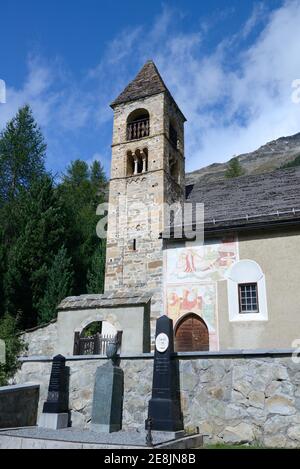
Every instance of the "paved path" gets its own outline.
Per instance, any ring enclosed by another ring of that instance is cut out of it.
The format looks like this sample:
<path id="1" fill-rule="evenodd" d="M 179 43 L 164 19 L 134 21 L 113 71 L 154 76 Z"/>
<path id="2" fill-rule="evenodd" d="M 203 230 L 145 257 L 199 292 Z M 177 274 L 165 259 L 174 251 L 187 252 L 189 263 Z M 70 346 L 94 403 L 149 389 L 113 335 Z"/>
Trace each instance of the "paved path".
<path id="1" fill-rule="evenodd" d="M 90 430 L 84 430 L 72 428 L 57 430 L 53 430 L 36 427 L 28 428 L 0 430 L 0 449 L 11 448 L 11 447 L 18 448 L 78 448 L 82 449 L 97 448 L 103 448 L 107 449 L 118 448 L 138 449 L 147 448 L 146 443 L 146 432 L 135 430 L 117 432 L 109 434 L 96 433 Z M 177 440 L 170 440 L 170 435 L 161 433 L 158 436 L 156 432 L 153 437 L 154 445 L 158 448 L 177 448 L 197 447 L 201 446 L 200 442 L 201 436 L 197 435 L 181 438 Z"/>

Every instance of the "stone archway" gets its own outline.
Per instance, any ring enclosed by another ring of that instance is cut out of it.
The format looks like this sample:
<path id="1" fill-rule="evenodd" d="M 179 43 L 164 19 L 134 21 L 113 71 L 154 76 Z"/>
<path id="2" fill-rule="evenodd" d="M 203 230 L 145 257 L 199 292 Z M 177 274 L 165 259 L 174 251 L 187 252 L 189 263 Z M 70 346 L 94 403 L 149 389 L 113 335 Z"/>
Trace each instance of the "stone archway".
<path id="1" fill-rule="evenodd" d="M 197 315 L 193 313 L 190 313 L 181 318 L 178 323 L 175 329 L 175 351 L 179 352 L 200 351 L 209 351 L 209 333 L 208 328 L 205 322 Z"/>
<path id="2" fill-rule="evenodd" d="M 120 348 L 121 344 L 122 332 L 117 330 L 112 324 L 106 321 L 92 321 L 85 325 L 85 327 L 79 332 L 75 332 L 74 339 L 74 344 L 73 355 L 106 355 L 106 350 L 107 344 L 112 340 L 116 340 Z"/>

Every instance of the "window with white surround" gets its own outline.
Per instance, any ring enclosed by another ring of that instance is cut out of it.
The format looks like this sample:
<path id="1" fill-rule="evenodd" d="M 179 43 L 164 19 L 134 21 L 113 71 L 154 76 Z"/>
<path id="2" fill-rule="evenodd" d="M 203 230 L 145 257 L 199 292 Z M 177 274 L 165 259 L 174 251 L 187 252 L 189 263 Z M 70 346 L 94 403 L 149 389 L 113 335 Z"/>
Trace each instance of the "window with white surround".
<path id="1" fill-rule="evenodd" d="M 252 283 L 250 284 L 238 284 L 239 294 L 239 313 L 242 314 L 259 313 L 258 304 L 258 294 L 257 283 Z"/>
<path id="2" fill-rule="evenodd" d="M 254 260 L 241 260 L 232 265 L 226 274 L 228 291 L 228 301 L 229 319 L 231 322 L 240 321 L 264 321 L 268 320 L 267 302 L 265 276 L 260 266 Z"/>

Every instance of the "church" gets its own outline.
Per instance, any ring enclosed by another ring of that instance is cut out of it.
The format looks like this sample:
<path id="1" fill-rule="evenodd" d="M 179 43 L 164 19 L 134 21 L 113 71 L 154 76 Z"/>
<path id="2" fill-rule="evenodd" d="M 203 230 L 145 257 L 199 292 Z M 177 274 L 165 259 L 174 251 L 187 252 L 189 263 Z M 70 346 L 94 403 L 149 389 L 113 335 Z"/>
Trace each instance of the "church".
<path id="1" fill-rule="evenodd" d="M 21 402 L 28 418 L 11 422 L 12 427 L 34 426 L 44 414 L 55 359 L 67 364 L 70 426 L 79 430 L 91 428 L 92 402 L 101 402 L 95 396 L 97 376 L 102 376 L 112 349 L 119 354 L 120 372 L 124 374 L 122 430 L 144 429 L 153 388 L 154 351 L 157 318 L 166 315 L 173 320 L 167 326 L 174 329 L 175 354 L 171 358 L 178 368 L 179 388 L 184 427 L 194 434 L 196 428 L 208 443 L 262 443 L 266 447 L 299 447 L 299 366 L 300 322 L 299 256 L 300 248 L 300 167 L 282 169 L 267 173 L 242 176 L 210 182 L 194 173 L 185 173 L 184 131 L 185 117 L 174 100 L 153 62 L 149 61 L 113 103 L 114 119 L 109 203 L 98 211 L 97 235 L 107 237 L 105 292 L 65 298 L 58 307 L 57 319 L 48 324 L 25 332 L 22 337 L 28 347 L 23 356 L 19 357 L 20 367 L 13 379 L 14 386 L 5 391 L 10 399 L 14 390 L 14 401 L 8 408 L 19 409 Z M 27 401 L 20 400 L 18 392 L 23 393 Z M 108 388 L 101 388 L 104 396 Z"/>
<path id="2" fill-rule="evenodd" d="M 117 229 L 113 226 L 114 218 L 108 224 L 106 281 L 106 291 L 126 292 L 133 290 L 151 295 L 151 320 L 164 313 L 173 319 L 177 351 L 216 351 L 225 349 L 288 348 L 300 332 L 299 254 L 300 250 L 300 170 L 291 169 L 253 176 L 246 176 L 209 184 L 191 183 L 185 173 L 184 134 L 185 117 L 164 83 L 154 63 L 150 60 L 113 103 L 114 122 L 109 206 L 117 206 L 117 198 L 123 198 L 124 205 L 120 210 L 127 213 L 126 224 L 120 223 Z M 149 216 L 153 207 L 169 204 L 189 202 L 204 204 L 204 243 L 176 237 L 176 233 L 164 239 L 164 232 L 168 227 L 160 226 L 161 236 L 155 237 L 151 232 L 153 225 L 142 213 L 140 223 L 136 223 L 140 216 L 133 216 L 136 202 L 143 204 Z"/>
<path id="3" fill-rule="evenodd" d="M 105 293 L 67 298 L 58 306 L 58 320 L 52 326 L 52 341 L 48 337 L 46 351 L 41 346 L 40 339 L 32 340 L 39 332 L 30 333 L 27 339 L 32 353 L 61 353 L 66 355 L 99 354 L 101 350 L 85 343 L 84 332 L 93 321 L 101 323 L 102 337 L 118 336 L 120 351 L 124 355 L 150 352 L 153 347 L 156 319 L 165 313 L 173 320 L 176 352 L 216 352 L 229 350 L 290 349 L 300 336 L 300 291 L 299 287 L 300 217 L 300 167 L 211 182 L 199 181 L 185 172 L 184 128 L 186 119 L 166 86 L 153 61 L 148 61 L 134 79 L 111 104 L 114 114 L 111 171 L 109 191 Z M 202 238 L 187 236 L 182 216 L 182 206 L 203 207 Z"/>

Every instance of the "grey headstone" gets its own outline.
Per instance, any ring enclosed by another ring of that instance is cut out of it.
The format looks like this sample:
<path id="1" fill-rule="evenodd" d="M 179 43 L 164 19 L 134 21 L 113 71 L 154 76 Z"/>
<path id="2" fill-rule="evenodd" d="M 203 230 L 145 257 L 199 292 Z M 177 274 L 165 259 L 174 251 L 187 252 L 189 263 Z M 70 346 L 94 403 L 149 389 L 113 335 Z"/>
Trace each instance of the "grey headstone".
<path id="1" fill-rule="evenodd" d="M 123 370 L 119 367 L 113 365 L 111 361 L 110 361 L 97 369 L 95 380 L 93 401 L 92 416 L 92 430 L 104 433 L 110 433 L 120 431 L 122 428 L 122 413 L 123 403 L 124 375 Z"/>

